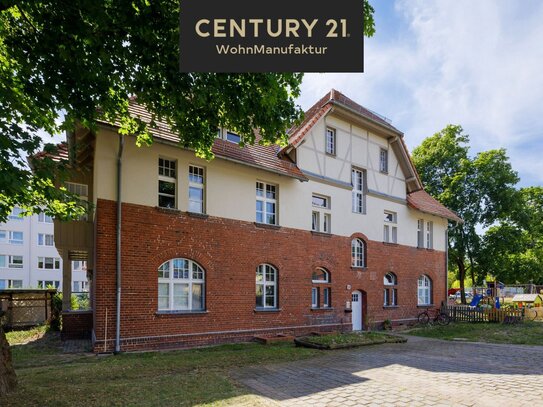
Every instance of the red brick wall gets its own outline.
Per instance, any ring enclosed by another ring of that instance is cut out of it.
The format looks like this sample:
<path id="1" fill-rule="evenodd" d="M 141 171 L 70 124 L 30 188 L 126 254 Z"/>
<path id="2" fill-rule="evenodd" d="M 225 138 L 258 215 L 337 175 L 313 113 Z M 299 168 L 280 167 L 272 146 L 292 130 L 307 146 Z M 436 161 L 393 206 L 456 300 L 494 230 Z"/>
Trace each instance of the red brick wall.
<path id="1" fill-rule="evenodd" d="M 93 326 L 93 311 L 62 311 L 62 327 L 61 336 L 62 340 L 73 339 L 90 339 Z"/>
<path id="2" fill-rule="evenodd" d="M 365 292 L 367 322 L 377 324 L 386 319 L 401 323 L 415 317 L 421 311 L 417 306 L 417 279 L 423 273 L 433 280 L 433 302 L 438 305 L 445 296 L 445 254 L 441 252 L 371 241 L 367 241 L 367 269 L 351 269 L 351 239 L 356 236 L 365 238 L 362 233 L 348 237 L 315 235 L 308 231 L 285 228 L 274 229 L 259 227 L 252 223 L 213 217 L 199 218 L 180 212 L 123 203 L 122 214 L 122 255 L 121 350 L 164 347 L 179 347 L 251 339 L 255 334 L 278 333 L 298 334 L 321 330 L 351 330 L 351 314 L 345 311 L 346 301 L 350 301 L 353 289 Z M 116 207 L 114 201 L 98 200 L 96 212 L 96 260 L 94 277 L 95 309 L 95 350 L 103 352 L 107 311 L 107 349 L 112 350 L 115 332 L 115 238 Z M 157 314 L 157 268 L 164 262 L 175 257 L 188 258 L 200 264 L 206 272 L 206 314 Z M 269 263 L 279 270 L 279 312 L 255 312 L 255 271 L 260 263 Z M 311 311 L 311 274 L 314 267 L 325 267 L 331 274 L 332 310 Z M 383 307 L 383 277 L 390 270 L 398 277 L 398 308 L 389 309 Z"/>

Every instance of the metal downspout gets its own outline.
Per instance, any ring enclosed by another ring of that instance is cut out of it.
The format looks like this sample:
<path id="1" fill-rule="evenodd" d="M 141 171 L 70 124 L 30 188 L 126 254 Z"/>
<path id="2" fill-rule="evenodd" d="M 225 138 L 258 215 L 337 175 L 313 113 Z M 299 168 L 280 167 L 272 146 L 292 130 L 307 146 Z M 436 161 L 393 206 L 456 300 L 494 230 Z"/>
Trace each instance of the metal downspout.
<path id="1" fill-rule="evenodd" d="M 116 234 L 116 325 L 115 348 L 114 353 L 116 354 L 120 352 L 120 337 L 121 315 L 121 230 L 122 198 L 121 194 L 122 168 L 122 157 L 124 146 L 124 135 L 120 134 L 119 147 L 117 159 L 117 211 Z"/>

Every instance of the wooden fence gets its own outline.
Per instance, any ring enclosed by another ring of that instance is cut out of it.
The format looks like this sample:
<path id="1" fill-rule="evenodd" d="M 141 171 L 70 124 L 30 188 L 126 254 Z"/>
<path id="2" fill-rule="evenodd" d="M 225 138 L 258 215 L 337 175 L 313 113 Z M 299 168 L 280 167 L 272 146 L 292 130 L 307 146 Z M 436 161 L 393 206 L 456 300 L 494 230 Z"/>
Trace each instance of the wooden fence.
<path id="1" fill-rule="evenodd" d="M 522 321 L 524 317 L 524 309 L 497 309 L 493 308 L 471 307 L 467 305 L 442 305 L 442 311 L 448 314 L 451 321 L 462 322 L 489 322 L 514 323 Z"/>
<path id="2" fill-rule="evenodd" d="M 52 298 L 56 292 L 56 289 L 4 289 L 0 291 L 0 309 L 6 313 L 0 321 L 3 326 L 8 329 L 35 326 L 49 321 L 51 317 Z"/>

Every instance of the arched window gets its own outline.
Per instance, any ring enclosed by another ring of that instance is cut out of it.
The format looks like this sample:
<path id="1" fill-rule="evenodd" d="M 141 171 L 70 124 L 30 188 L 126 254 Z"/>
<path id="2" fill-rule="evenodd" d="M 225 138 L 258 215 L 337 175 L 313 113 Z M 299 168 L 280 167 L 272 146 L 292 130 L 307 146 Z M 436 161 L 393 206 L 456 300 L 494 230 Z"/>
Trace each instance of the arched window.
<path id="1" fill-rule="evenodd" d="M 276 268 L 268 264 L 262 264 L 257 267 L 256 274 L 256 308 L 277 308 L 277 278 L 278 274 Z"/>
<path id="2" fill-rule="evenodd" d="M 384 306 L 398 306 L 397 291 L 397 278 L 395 274 L 390 272 L 385 274 L 383 284 L 384 282 Z"/>
<path id="3" fill-rule="evenodd" d="M 158 269 L 158 310 L 199 311 L 204 310 L 205 306 L 205 272 L 197 263 L 191 260 L 183 258 L 177 258 L 164 262 Z"/>
<path id="4" fill-rule="evenodd" d="M 352 250 L 352 267 L 366 267 L 366 251 L 365 242 L 362 240 L 357 238 L 352 240 L 351 248 Z"/>
<path id="5" fill-rule="evenodd" d="M 331 296 L 330 277 L 330 273 L 323 268 L 318 267 L 314 270 L 312 274 L 312 281 L 313 285 L 312 290 L 312 299 L 311 308 L 327 308 L 331 307 Z"/>
<path id="6" fill-rule="evenodd" d="M 418 305 L 430 305 L 432 302 L 432 282 L 430 278 L 425 275 L 421 275 L 418 279 Z"/>

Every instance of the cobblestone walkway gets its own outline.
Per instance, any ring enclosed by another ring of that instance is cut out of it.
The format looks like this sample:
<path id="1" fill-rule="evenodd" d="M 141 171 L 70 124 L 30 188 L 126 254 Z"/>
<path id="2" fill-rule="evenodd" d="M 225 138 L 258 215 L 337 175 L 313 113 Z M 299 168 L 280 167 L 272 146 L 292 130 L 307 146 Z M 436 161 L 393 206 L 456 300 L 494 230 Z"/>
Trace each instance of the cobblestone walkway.
<path id="1" fill-rule="evenodd" d="M 423 338 L 410 337 L 406 344 L 390 344 L 357 348 L 353 350 L 334 351 L 312 359 L 275 365 L 257 366 L 234 371 L 232 377 L 262 396 L 265 404 L 285 406 L 455 406 L 531 406 L 543 406 L 543 348 L 515 345 L 477 344 L 462 342 L 449 342 Z"/>

